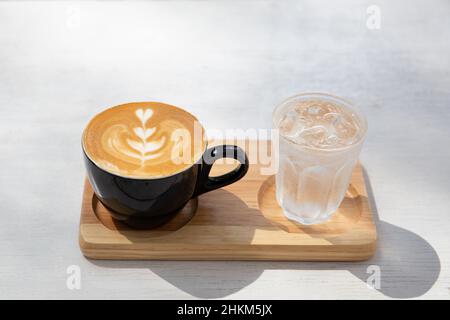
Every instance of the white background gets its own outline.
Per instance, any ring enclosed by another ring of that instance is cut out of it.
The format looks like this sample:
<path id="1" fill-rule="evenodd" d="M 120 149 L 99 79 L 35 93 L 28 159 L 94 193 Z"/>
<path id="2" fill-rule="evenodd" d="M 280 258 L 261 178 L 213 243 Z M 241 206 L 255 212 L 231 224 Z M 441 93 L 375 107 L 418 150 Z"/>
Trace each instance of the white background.
<path id="1" fill-rule="evenodd" d="M 331 298 L 450 298 L 450 5 L 447 1 L 340 1 L 272 1 L 30 2 L 0 1 L 0 298 Z M 109 106 L 132 101 L 158 100 L 184 107 L 196 115 L 210 129 L 243 128 L 270 128 L 272 108 L 284 98 L 303 91 L 325 91 L 349 98 L 362 107 L 369 121 L 369 132 L 361 158 L 369 178 L 372 207 L 378 214 L 379 250 L 371 261 L 359 263 L 211 262 L 143 262 L 89 261 L 82 256 L 77 241 L 84 173 L 80 143 L 81 132 L 91 116 Z M 82 275 L 82 290 L 69 290 L 66 286 L 66 267 L 79 264 Z M 381 8 L 381 29 L 368 30 L 366 9 L 374 3 Z M 368 265 L 378 265 L 381 269 L 381 289 L 367 288 Z"/>

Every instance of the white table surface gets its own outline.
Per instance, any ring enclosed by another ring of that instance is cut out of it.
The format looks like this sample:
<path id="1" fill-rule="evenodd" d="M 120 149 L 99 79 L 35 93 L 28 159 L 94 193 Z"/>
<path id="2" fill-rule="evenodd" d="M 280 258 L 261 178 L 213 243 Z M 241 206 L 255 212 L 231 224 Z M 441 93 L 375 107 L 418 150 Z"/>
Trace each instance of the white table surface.
<path id="1" fill-rule="evenodd" d="M 354 298 L 450 298 L 450 18 L 450 2 L 440 1 L 377 1 L 381 15 L 381 29 L 366 28 L 367 10 L 372 1 L 344 1 L 337 5 L 332 1 L 261 1 L 43 2 L 0 1 L 0 298 L 127 298 L 150 299 L 184 298 L 279 299 L 317 298 L 331 299 Z M 366 113 L 370 128 L 361 159 L 370 181 L 370 199 L 378 218 L 379 246 L 376 256 L 368 262 L 352 263 L 90 261 L 82 256 L 77 241 L 84 172 L 79 137 L 89 117 L 106 107 L 128 101 L 159 100 L 182 106 L 196 114 L 208 129 L 269 128 L 272 108 L 284 98 L 302 91 L 326 91 L 353 99 Z M 72 265 L 80 266 L 82 289 L 68 290 L 66 269 Z M 381 271 L 381 289 L 367 287 L 367 267 L 377 264 Z"/>

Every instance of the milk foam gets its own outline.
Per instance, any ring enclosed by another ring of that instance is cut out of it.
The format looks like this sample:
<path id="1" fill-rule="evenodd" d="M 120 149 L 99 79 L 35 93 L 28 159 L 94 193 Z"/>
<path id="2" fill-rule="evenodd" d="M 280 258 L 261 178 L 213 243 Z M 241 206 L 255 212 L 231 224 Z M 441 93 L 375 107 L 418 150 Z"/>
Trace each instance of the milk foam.
<path id="1" fill-rule="evenodd" d="M 106 110 L 95 117 L 88 125 L 83 136 L 83 146 L 89 158 L 105 170 L 125 176 L 144 178 L 152 178 L 170 175 L 183 170 L 190 166 L 201 157 L 205 145 L 203 129 L 199 124 L 196 118 L 185 111 L 176 107 L 160 103 L 131 103 Z"/>
<path id="2" fill-rule="evenodd" d="M 163 137 L 154 141 L 147 141 L 156 131 L 156 127 L 147 128 L 147 122 L 153 114 L 153 110 L 149 108 L 147 109 L 139 109 L 135 111 L 136 116 L 140 119 L 141 123 L 141 127 L 136 127 L 132 129 L 138 139 L 138 141 L 131 139 L 126 140 L 129 146 L 138 153 L 131 152 L 127 149 L 123 149 L 118 148 L 119 152 L 123 153 L 140 160 L 143 166 L 147 160 L 153 159 L 161 156 L 163 153 L 158 152 L 164 145 L 166 137 Z M 116 145 L 120 147 L 120 144 L 117 145 L 116 141 L 114 140 L 114 136 L 110 136 L 108 143 L 111 145 Z"/>

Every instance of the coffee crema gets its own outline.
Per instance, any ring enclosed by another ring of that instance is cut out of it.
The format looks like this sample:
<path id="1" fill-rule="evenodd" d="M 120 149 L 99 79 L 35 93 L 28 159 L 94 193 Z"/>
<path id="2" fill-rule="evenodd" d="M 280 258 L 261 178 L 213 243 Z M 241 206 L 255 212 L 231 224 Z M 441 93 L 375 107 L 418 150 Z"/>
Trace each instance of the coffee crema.
<path id="1" fill-rule="evenodd" d="M 200 159 L 206 146 L 203 128 L 195 117 L 189 113 L 175 106 L 156 102 L 138 102 L 115 106 L 100 113 L 91 120 L 84 131 L 82 140 L 84 149 L 89 159 L 106 171 L 122 176 L 133 178 L 150 179 L 173 175 L 190 167 Z"/>

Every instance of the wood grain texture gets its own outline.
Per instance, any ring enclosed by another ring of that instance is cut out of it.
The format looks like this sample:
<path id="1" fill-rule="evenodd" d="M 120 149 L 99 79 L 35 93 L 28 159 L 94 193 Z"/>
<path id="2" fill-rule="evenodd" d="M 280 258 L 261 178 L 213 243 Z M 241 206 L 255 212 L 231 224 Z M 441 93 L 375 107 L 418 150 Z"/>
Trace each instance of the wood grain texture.
<path id="1" fill-rule="evenodd" d="M 272 260 L 295 261 L 353 261 L 369 259 L 374 253 L 376 245 L 376 231 L 368 204 L 362 171 L 359 165 L 355 168 L 350 187 L 339 209 L 327 223 L 310 226 L 303 226 L 285 218 L 275 199 L 275 191 L 274 176 L 261 175 L 262 166 L 256 163 L 252 165 L 246 176 L 238 182 L 221 189 L 202 195 L 197 203 L 193 200 L 169 223 L 159 228 L 145 231 L 132 229 L 111 219 L 105 207 L 95 198 L 90 183 L 86 181 L 82 207 L 79 238 L 81 250 L 85 256 L 96 259 L 181 260 Z M 216 164 L 214 174 L 220 174 L 231 170 L 234 164 Z M 237 143 L 242 146 L 249 144 Z"/>

